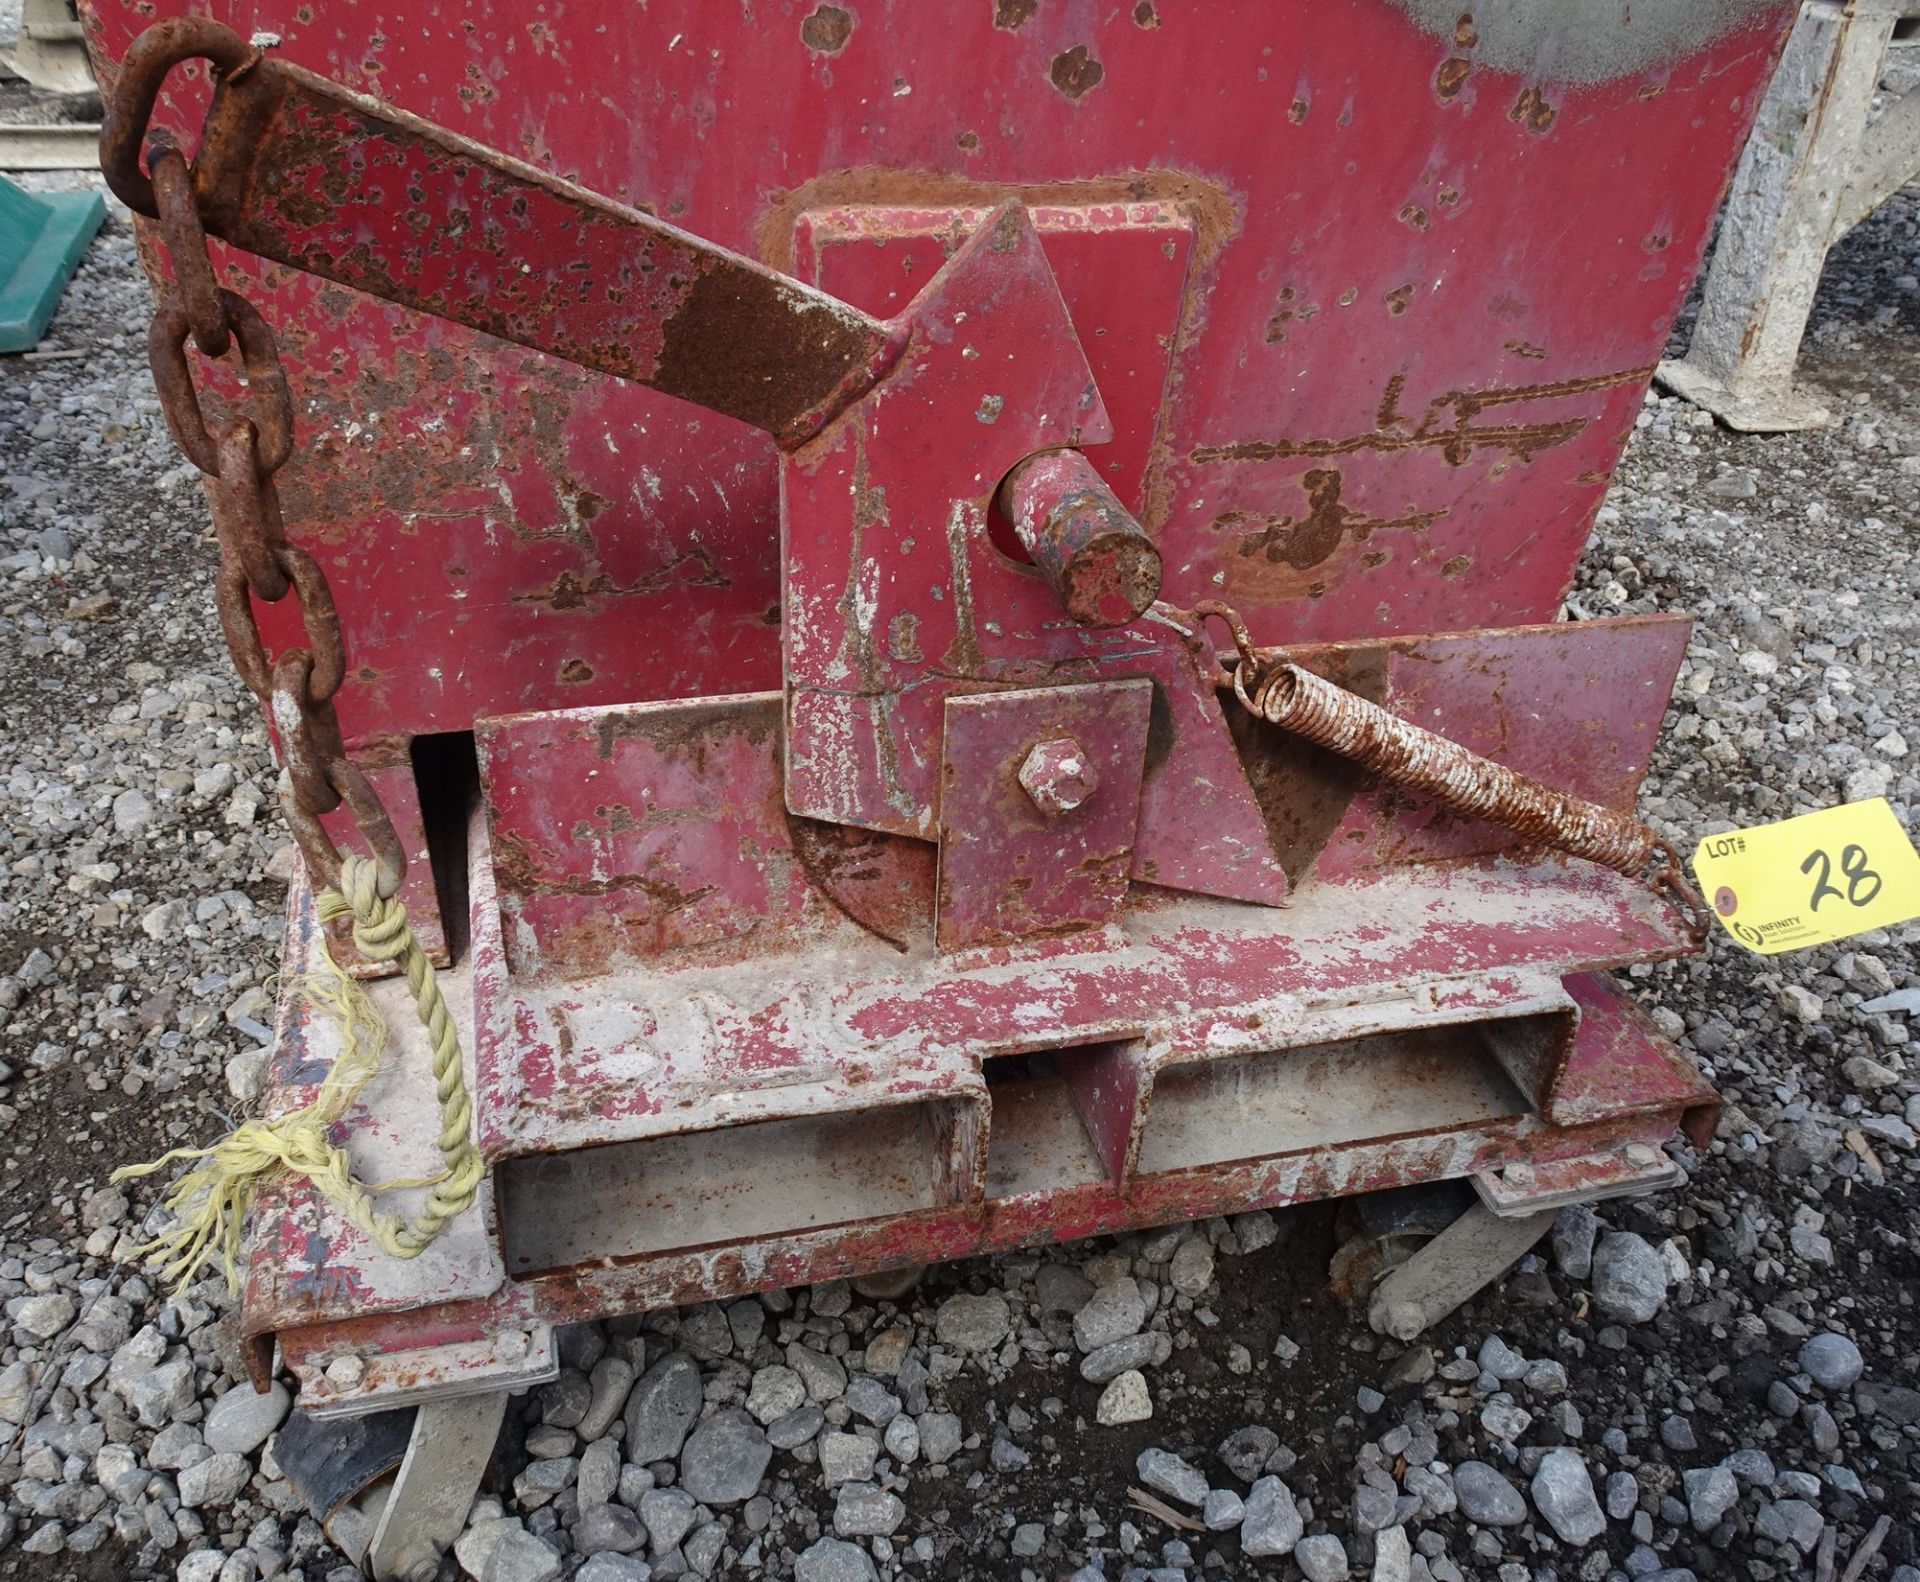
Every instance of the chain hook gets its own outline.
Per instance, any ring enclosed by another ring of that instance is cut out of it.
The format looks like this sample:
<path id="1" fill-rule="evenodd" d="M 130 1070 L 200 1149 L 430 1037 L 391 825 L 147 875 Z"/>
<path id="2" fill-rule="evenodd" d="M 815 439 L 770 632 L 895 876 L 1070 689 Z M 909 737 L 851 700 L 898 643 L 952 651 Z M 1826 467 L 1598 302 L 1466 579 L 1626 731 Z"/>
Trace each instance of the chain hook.
<path id="1" fill-rule="evenodd" d="M 1208 599 L 1197 602 L 1186 614 L 1195 625 L 1202 625 L 1207 618 L 1217 619 L 1229 628 L 1240 663 L 1239 668 L 1250 675 L 1257 675 L 1260 668 L 1259 656 L 1243 617 L 1236 609 L 1220 600 Z M 1236 691 L 1240 687 L 1236 680 Z"/>
<path id="2" fill-rule="evenodd" d="M 150 218 L 159 218 L 160 210 L 153 180 L 141 168 L 140 152 L 161 88 L 174 67 L 192 59 L 206 59 L 217 83 L 239 82 L 263 60 L 262 52 L 230 28 L 204 17 L 178 16 L 162 20 L 143 31 L 126 52 L 111 89 L 104 96 L 99 162 L 110 189 L 135 212 Z"/>

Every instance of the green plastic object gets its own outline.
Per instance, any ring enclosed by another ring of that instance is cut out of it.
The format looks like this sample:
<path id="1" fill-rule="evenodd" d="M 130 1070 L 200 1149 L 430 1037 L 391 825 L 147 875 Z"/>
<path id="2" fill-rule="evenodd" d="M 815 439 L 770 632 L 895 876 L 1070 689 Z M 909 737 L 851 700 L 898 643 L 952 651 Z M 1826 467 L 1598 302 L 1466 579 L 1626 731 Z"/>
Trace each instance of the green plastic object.
<path id="1" fill-rule="evenodd" d="M 0 176 L 0 353 L 21 352 L 35 347 L 52 318 L 64 290 L 88 244 L 104 220 L 105 206 L 100 193 L 79 191 L 31 194 Z"/>

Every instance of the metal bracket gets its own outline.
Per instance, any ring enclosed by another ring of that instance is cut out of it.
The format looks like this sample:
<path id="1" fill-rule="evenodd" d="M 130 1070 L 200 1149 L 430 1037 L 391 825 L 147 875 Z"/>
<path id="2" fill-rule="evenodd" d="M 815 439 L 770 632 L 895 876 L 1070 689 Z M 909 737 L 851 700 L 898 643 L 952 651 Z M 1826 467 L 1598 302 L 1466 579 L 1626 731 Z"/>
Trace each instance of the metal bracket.
<path id="1" fill-rule="evenodd" d="M 1660 1149 L 1646 1142 L 1634 1142 L 1605 1153 L 1539 1162 L 1519 1161 L 1475 1172 L 1471 1178 L 1482 1203 L 1500 1218 L 1517 1219 L 1579 1203 L 1642 1195 L 1674 1186 L 1683 1179 L 1683 1171 Z"/>
<path id="2" fill-rule="evenodd" d="M 419 1408 L 404 1459 L 398 1467 L 371 1536 L 364 1567 L 377 1582 L 429 1582 L 438 1572 L 440 1556 L 460 1533 L 497 1442 L 509 1397 L 505 1389 L 449 1400 L 428 1402 Z"/>
<path id="3" fill-rule="evenodd" d="M 943 951 L 1099 928 L 1117 916 L 1127 895 L 1135 843 L 1153 687 L 1146 679 L 1081 686 L 1057 687 L 949 698 L 947 704 L 940 801 L 937 937 Z"/>
<path id="4" fill-rule="evenodd" d="M 553 1381 L 561 1370 L 552 1325 L 535 1321 L 479 1339 L 351 1358 L 352 1368 L 341 1368 L 337 1360 L 303 1381 L 302 1400 L 306 1415 L 323 1422 L 384 1407 L 444 1402 L 495 1390 L 515 1390 Z"/>
<path id="5" fill-rule="evenodd" d="M 907 348 L 893 369 L 820 436 L 784 459 L 782 556 L 787 714 L 786 803 L 794 814 L 928 840 L 937 835 L 940 752 L 948 697 L 988 691 L 1145 678 L 1156 685 L 1156 753 L 1141 794 L 1132 876 L 1174 889 L 1277 905 L 1287 887 L 1216 694 L 1213 644 L 1161 605 L 1122 627 L 1090 628 L 1063 614 L 1060 595 L 1031 568 L 1016 565 L 992 545 L 987 517 L 1005 477 L 1035 452 L 1110 440 L 1112 425 L 1033 224 L 1017 201 L 996 208 L 896 322 L 907 326 Z"/>
<path id="6" fill-rule="evenodd" d="M 286 1476 L 344 1555 L 379 1582 L 423 1582 L 437 1574 L 440 1557 L 461 1531 L 497 1442 L 510 1392 L 500 1389 L 427 1403 L 414 1410 L 378 1411 L 324 1422 L 305 1409 L 295 1412 L 275 1442 L 275 1456 Z"/>

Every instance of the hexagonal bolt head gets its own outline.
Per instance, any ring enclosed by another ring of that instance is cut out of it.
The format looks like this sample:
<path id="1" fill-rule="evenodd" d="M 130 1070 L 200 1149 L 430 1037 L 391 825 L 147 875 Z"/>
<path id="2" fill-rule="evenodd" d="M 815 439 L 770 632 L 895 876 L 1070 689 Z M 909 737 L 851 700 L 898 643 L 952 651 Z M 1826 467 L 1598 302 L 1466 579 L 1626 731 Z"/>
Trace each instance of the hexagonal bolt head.
<path id="1" fill-rule="evenodd" d="M 1019 782 L 1037 808 L 1047 817 L 1060 817 L 1077 809 L 1095 793 L 1099 784 L 1098 772 L 1080 745 L 1071 738 L 1059 738 L 1038 743 L 1029 751 L 1018 772 Z"/>

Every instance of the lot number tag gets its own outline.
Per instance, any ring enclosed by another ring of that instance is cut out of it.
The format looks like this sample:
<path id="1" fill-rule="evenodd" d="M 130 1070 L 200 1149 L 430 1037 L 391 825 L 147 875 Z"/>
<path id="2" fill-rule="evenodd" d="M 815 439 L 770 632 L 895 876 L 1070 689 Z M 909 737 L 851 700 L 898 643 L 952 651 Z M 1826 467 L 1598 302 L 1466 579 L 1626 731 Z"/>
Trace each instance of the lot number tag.
<path id="1" fill-rule="evenodd" d="M 1749 950 L 1768 955 L 1826 942 L 1920 916 L 1920 856 L 1884 798 L 1874 798 L 1746 830 L 1704 837 L 1696 848 L 1692 865 L 1702 893 L 1728 933 Z"/>

